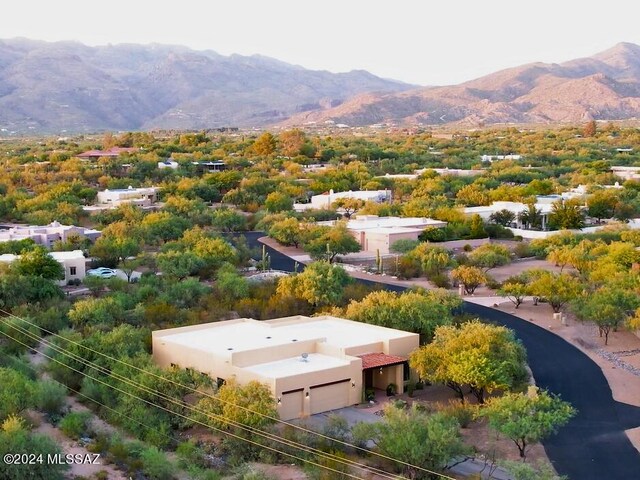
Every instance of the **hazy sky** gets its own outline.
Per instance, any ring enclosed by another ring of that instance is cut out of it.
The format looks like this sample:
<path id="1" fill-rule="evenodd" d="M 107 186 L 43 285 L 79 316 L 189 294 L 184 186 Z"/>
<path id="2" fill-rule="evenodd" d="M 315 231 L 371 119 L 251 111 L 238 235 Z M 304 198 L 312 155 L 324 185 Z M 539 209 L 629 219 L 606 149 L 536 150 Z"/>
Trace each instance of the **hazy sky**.
<path id="1" fill-rule="evenodd" d="M 181 0 L 177 1 L 119 0 L 100 1 L 82 0 L 18 0 L 0 5 L 0 38 L 24 37 L 46 40 L 77 40 L 90 45 L 114 43 L 160 43 L 185 45 L 195 49 L 211 49 L 223 54 L 239 53 L 246 55 L 258 53 L 313 69 L 324 69 L 336 72 L 364 69 L 381 76 L 424 85 L 458 83 L 504 68 L 535 61 L 558 62 L 591 55 L 622 41 L 640 43 L 639 15 L 640 5 L 631 0 L 609 0 L 605 2 L 590 0 L 541 0 L 529 2 L 502 0 L 460 0 L 456 1 L 414 0 L 321 0 Z"/>

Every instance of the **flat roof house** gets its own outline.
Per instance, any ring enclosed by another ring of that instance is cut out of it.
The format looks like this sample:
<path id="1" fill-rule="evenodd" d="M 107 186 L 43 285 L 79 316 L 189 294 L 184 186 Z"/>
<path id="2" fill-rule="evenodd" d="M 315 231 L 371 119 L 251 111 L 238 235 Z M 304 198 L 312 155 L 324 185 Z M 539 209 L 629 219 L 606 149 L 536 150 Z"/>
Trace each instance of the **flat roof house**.
<path id="1" fill-rule="evenodd" d="M 157 201 L 158 187 L 152 187 L 134 188 L 130 186 L 126 189 L 107 189 L 97 193 L 97 204 L 92 206 L 82 207 L 86 211 L 98 211 L 106 209 L 115 208 L 123 204 L 133 204 L 142 207 L 150 207 Z"/>
<path id="2" fill-rule="evenodd" d="M 313 317 L 295 316 L 263 321 L 246 318 L 161 330 L 152 333 L 153 356 L 156 363 L 164 368 L 174 365 L 195 370 L 220 381 L 234 377 L 241 385 L 256 380 L 269 386 L 276 401 L 280 419 L 288 420 L 361 403 L 366 388 L 386 389 L 389 384 L 395 384 L 399 393 L 403 393 L 405 381 L 409 381 L 408 355 L 419 346 L 419 335 L 330 316 Z"/>
<path id="3" fill-rule="evenodd" d="M 389 254 L 391 246 L 397 241 L 402 239 L 417 240 L 419 235 L 427 228 L 444 228 L 448 223 L 424 217 L 397 217 L 393 216 L 381 217 L 374 215 L 358 215 L 347 221 L 347 228 L 360 244 L 361 250 L 376 253 L 378 250 L 380 254 Z M 319 222 L 317 224 L 330 226 L 336 223 L 333 221 Z"/>
<path id="4" fill-rule="evenodd" d="M 365 201 L 372 201 L 378 203 L 382 203 L 391 200 L 391 190 L 357 191 L 334 192 L 332 189 L 330 191 L 317 195 L 311 196 L 311 208 L 318 209 L 326 209 L 331 208 L 332 204 L 338 199 L 347 198 L 359 199 Z"/>
<path id="5" fill-rule="evenodd" d="M 26 239 L 31 239 L 36 243 L 51 248 L 56 241 L 65 241 L 71 235 L 77 235 L 88 238 L 94 242 L 102 233 L 97 230 L 68 225 L 63 225 L 58 222 L 53 222 L 48 225 L 41 226 L 15 225 L 6 230 L 0 230 L 0 242 L 25 240 Z"/>
<path id="6" fill-rule="evenodd" d="M 116 158 L 123 154 L 127 153 L 132 154 L 140 151 L 140 148 L 132 147 L 113 147 L 106 150 L 92 150 L 86 151 L 77 155 L 78 158 L 86 160 L 96 160 L 103 157 Z"/>
<path id="7" fill-rule="evenodd" d="M 81 280 L 85 278 L 86 274 L 86 260 L 82 251 L 80 250 L 76 250 L 72 251 L 52 252 L 48 254 L 61 264 L 64 269 L 65 278 L 57 282 L 61 286 L 67 285 L 69 281 L 77 279 Z M 11 263 L 20 257 L 19 255 L 9 254 L 0 255 L 0 262 L 7 263 Z"/>
<path id="8" fill-rule="evenodd" d="M 635 180 L 640 179 L 640 167 L 636 166 L 611 166 L 611 172 L 615 175 L 625 180 Z"/>

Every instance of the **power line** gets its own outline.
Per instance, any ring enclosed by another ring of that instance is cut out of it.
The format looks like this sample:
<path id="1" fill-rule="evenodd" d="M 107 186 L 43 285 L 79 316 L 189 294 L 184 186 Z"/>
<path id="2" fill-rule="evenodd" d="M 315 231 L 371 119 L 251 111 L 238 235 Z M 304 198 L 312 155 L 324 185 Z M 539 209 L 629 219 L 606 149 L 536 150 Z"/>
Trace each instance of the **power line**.
<path id="1" fill-rule="evenodd" d="M 33 350 L 47 358 L 73 371 L 126 395 L 177 416 L 214 430 L 220 433 L 274 452 L 327 470 L 359 480 L 365 480 L 361 478 L 348 473 L 339 471 L 332 468 L 295 455 L 269 446 L 221 429 L 214 426 L 186 416 L 178 412 L 174 412 L 167 408 L 140 397 L 102 381 L 70 366 L 36 349 L 4 332 L 0 332 L 14 341 L 28 348 Z"/>
<path id="2" fill-rule="evenodd" d="M 10 327 L 35 340 L 40 340 L 58 352 L 80 362 L 85 365 L 126 384 L 152 394 L 188 410 L 214 419 L 269 440 L 277 442 L 289 447 L 296 448 L 307 453 L 311 453 L 323 458 L 328 458 L 339 463 L 369 471 L 373 471 L 379 475 L 388 478 L 399 478 L 391 475 L 386 471 L 373 467 L 320 450 L 313 447 L 296 442 L 271 433 L 230 420 L 218 415 L 202 411 L 183 402 L 172 398 L 162 393 L 110 371 L 104 367 L 97 366 L 93 363 L 52 343 L 21 327 L 11 325 L 4 323 Z M 91 376 L 54 359 L 58 363 L 91 379 L 98 380 Z"/>
<path id="3" fill-rule="evenodd" d="M 350 443 L 280 419 L 276 417 L 253 410 L 247 407 L 230 402 L 183 384 L 141 368 L 129 363 L 94 349 L 41 327 L 36 324 L 2 309 L 0 309 L 0 313 L 4 313 L 6 315 L 19 320 L 31 326 L 33 326 L 49 334 L 93 353 L 111 360 L 179 387 L 202 395 L 218 402 L 228 404 L 247 412 L 261 417 L 287 426 L 354 449 L 388 461 L 447 479 L 453 480 L 453 478 L 438 472 L 433 471 L 368 449 Z M 80 356 L 81 361 L 86 361 Z"/>

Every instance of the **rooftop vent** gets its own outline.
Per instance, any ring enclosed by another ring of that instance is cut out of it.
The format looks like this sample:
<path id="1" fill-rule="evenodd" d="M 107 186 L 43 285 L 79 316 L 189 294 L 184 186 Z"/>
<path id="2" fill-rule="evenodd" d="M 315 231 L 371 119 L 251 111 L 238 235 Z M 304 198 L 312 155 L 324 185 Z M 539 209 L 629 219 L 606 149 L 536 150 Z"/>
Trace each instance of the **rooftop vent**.
<path id="1" fill-rule="evenodd" d="M 300 361 L 303 362 L 308 362 L 308 352 L 307 354 L 306 352 L 301 354 L 301 358 Z"/>

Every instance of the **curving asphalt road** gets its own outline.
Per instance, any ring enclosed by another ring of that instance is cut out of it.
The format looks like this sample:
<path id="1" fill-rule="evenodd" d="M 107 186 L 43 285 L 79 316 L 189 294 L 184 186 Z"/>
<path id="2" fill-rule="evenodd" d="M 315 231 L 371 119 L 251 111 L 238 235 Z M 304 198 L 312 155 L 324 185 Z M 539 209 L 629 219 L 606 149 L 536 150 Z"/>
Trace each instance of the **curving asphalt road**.
<path id="1" fill-rule="evenodd" d="M 487 307 L 465 302 L 465 310 L 484 319 L 513 329 L 527 350 L 529 364 L 534 375 L 537 385 L 561 396 L 578 410 L 576 417 L 556 435 L 543 442 L 546 452 L 558 472 L 572 480 L 625 480 L 640 479 L 640 454 L 632 445 L 623 431 L 640 426 L 640 408 L 615 401 L 607 381 L 598 365 L 581 351 L 558 336 L 544 329 L 510 314 Z M 295 262 L 290 258 L 267 246 L 273 269 L 293 271 Z M 247 232 L 246 236 L 250 246 L 259 246 L 258 238 L 265 235 L 260 232 Z M 404 287 L 381 284 L 386 290 L 403 291 Z"/>

